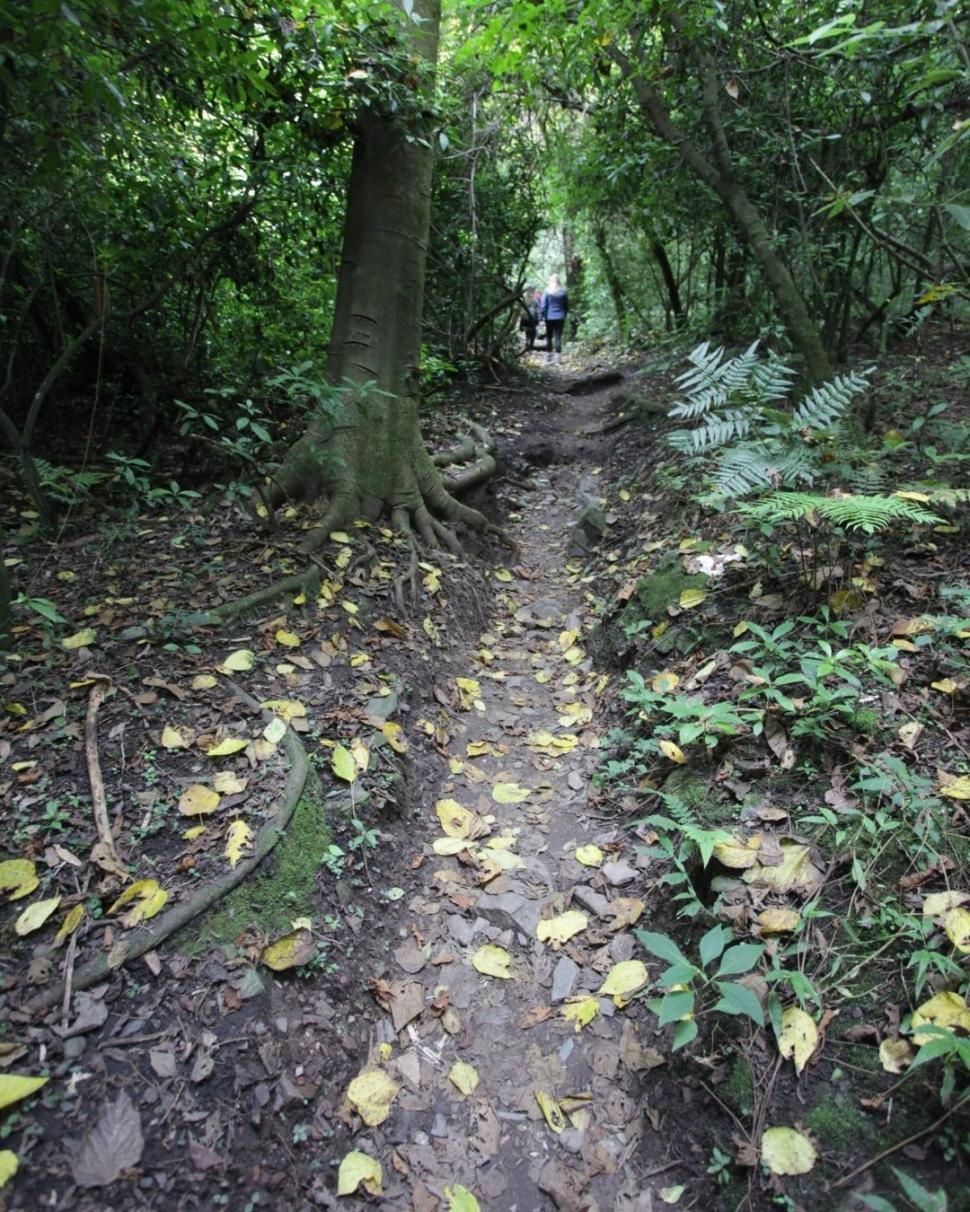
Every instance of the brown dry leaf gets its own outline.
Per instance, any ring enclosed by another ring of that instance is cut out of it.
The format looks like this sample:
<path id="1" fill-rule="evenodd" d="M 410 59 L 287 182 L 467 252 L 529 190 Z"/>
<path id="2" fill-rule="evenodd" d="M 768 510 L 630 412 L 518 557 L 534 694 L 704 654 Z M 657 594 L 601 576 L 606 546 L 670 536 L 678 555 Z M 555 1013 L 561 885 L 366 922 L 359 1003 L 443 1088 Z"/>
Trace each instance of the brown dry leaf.
<path id="1" fill-rule="evenodd" d="M 123 1172 L 138 1166 L 144 1147 L 140 1116 L 127 1092 L 122 1090 L 115 1101 L 103 1103 L 96 1123 L 82 1141 L 71 1163 L 72 1176 L 76 1184 L 83 1188 L 110 1186 Z"/>

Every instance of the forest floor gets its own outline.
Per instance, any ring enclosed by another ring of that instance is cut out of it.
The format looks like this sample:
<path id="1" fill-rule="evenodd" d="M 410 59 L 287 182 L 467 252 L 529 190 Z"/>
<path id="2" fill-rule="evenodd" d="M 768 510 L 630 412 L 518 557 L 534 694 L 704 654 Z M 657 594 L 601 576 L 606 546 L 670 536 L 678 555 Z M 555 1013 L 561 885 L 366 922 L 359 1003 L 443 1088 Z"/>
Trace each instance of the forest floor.
<path id="1" fill-rule="evenodd" d="M 642 672 L 666 663 L 685 690 L 728 676 L 724 638 L 753 609 L 766 626 L 785 618 L 785 602 L 731 588 L 695 602 L 693 554 L 731 549 L 735 536 L 703 536 L 651 479 L 661 427 L 652 405 L 673 399 L 670 368 L 571 366 L 532 361 L 527 378 L 462 399 L 499 442 L 500 476 L 483 504 L 504 521 L 517 547 L 458 559 L 423 553 L 412 612 L 399 618 L 391 586 L 409 567 L 406 545 L 375 527 L 335 536 L 317 608 L 285 599 L 225 629 L 185 633 L 183 617 L 278 577 L 306 519 L 292 510 L 280 535 L 240 534 L 239 516 L 143 519 L 113 536 L 77 527 L 30 585 L 79 628 L 66 645 L 46 623 L 24 625 L 3 681 L 8 718 L 0 735 L 0 784 L 8 826 L 0 859 L 26 860 L 3 918 L 1 1074 L 46 1075 L 37 1095 L 6 1114 L 1 1142 L 19 1155 L 20 1172 L 0 1196 L 9 1209 L 294 1209 L 382 1206 L 404 1212 L 649 1212 L 661 1208 L 858 1208 L 860 1195 L 898 1195 L 889 1165 L 869 1165 L 882 1153 L 965 1208 L 965 1092 L 941 1107 L 929 1066 L 905 1088 L 877 1062 L 878 1042 L 900 1025 L 899 972 L 850 957 L 837 969 L 843 997 L 823 1012 L 815 1054 L 801 1075 L 748 1020 L 712 1015 L 693 1055 L 676 1051 L 645 996 L 663 971 L 635 931 L 665 932 L 685 948 L 695 928 L 679 926 L 655 828 L 642 819 L 658 786 L 708 805 L 718 826 L 739 820 L 800 849 L 802 887 L 736 887 L 726 919 L 743 935 L 778 948 L 756 915 L 798 904 L 843 881 L 841 856 L 810 845 L 791 818 L 809 793 L 838 809 L 853 800 L 837 761 L 819 774 L 760 753 L 694 768 L 680 754 L 624 794 L 612 790 L 607 768 L 625 712 L 620 659 L 643 629 L 627 613 L 661 558 L 676 562 L 675 593 L 660 613 L 680 639 Z M 213 908 L 163 944 L 136 957 L 129 942 L 239 864 L 290 808 L 295 811 L 275 854 Z M 780 1177 L 757 1164 L 764 1128 L 801 1125 L 820 1155 L 805 1175 Z M 966 766 L 968 731 L 953 686 L 925 764 L 955 778 Z M 932 568 L 959 579 L 965 549 L 946 534 L 910 559 L 913 615 Z M 92 758 L 103 776 L 115 856 L 92 861 Z M 908 888 L 966 887 L 966 873 L 943 861 Z M 308 779 L 294 786 L 292 753 L 281 720 L 310 756 Z M 102 955 L 111 969 L 80 992 L 71 980 Z M 821 912 L 810 944 L 826 959 L 835 942 Z M 681 628 L 709 613 L 712 639 L 698 644 Z M 118 910 L 112 905 L 129 878 L 147 882 Z M 34 922 L 18 918 L 35 887 L 42 883 Z M 740 983 L 763 1001 L 768 986 L 748 972 Z M 966 814 L 954 798 L 954 820 L 965 838 Z M 381 1198 L 367 1193 L 379 1161 Z"/>

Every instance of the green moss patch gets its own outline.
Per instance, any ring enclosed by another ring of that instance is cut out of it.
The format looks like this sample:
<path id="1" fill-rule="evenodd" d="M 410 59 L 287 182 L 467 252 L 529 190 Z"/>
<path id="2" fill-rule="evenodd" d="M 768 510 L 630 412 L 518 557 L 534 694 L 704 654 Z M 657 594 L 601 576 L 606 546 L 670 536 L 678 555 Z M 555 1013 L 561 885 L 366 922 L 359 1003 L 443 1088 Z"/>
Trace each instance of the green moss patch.
<path id="1" fill-rule="evenodd" d="M 212 946 L 233 943 L 247 927 L 256 926 L 272 937 L 289 931 L 292 918 L 308 914 L 312 906 L 316 879 L 331 840 L 331 832 L 327 825 L 327 809 L 320 780 L 311 767 L 302 796 L 295 809 L 286 832 L 264 863 L 247 879 L 214 906 L 181 941 L 182 949 L 191 954 Z"/>

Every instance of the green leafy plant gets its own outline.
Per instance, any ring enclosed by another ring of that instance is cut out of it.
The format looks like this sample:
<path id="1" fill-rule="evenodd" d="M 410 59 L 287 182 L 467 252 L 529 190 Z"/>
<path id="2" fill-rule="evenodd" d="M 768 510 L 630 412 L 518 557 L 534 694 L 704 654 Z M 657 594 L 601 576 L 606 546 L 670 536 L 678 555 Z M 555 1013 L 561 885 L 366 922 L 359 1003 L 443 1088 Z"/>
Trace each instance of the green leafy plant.
<path id="1" fill-rule="evenodd" d="M 918 1212 L 948 1212 L 947 1194 L 944 1188 L 931 1192 L 910 1175 L 893 1167 L 893 1172 L 910 1206 Z M 862 1194 L 858 1198 L 863 1205 L 875 1212 L 898 1212 L 897 1206 L 883 1196 L 871 1194 Z"/>
<path id="2" fill-rule="evenodd" d="M 857 531 L 870 535 L 887 530 L 900 521 L 913 524 L 935 525 L 941 523 L 942 519 L 918 503 L 898 495 L 886 496 L 877 495 L 841 494 L 830 496 L 806 492 L 778 491 L 759 501 L 739 504 L 737 511 L 743 519 L 756 522 L 765 522 L 773 526 L 800 522 L 817 526 L 826 524 L 838 530 Z"/>
<path id="3" fill-rule="evenodd" d="M 716 1013 L 748 1018 L 760 1027 L 764 1025 L 764 1013 L 760 1002 L 750 988 L 729 978 L 751 972 L 764 953 L 763 944 L 733 943 L 731 930 L 717 924 L 702 936 L 698 945 L 698 964 L 690 961 L 668 935 L 638 929 L 635 935 L 646 951 L 669 964 L 656 983 L 666 991 L 662 997 L 648 1000 L 648 1006 L 657 1015 L 660 1026 L 676 1023 L 672 1045 L 674 1051 L 698 1037 L 697 1019 L 705 1014 Z"/>

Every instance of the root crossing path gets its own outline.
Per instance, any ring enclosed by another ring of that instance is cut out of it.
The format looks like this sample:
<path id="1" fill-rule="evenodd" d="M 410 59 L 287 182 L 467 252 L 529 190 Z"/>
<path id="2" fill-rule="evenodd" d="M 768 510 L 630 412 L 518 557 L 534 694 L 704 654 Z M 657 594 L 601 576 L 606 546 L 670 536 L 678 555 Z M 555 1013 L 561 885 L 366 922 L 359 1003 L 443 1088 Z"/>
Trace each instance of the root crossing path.
<path id="1" fill-rule="evenodd" d="M 383 1162 L 385 1207 L 416 1210 L 481 1208 L 493 1212 L 647 1212 L 678 1173 L 649 1098 L 650 1070 L 664 1061 L 649 1045 L 643 1004 L 623 998 L 644 983 L 633 923 L 643 910 L 641 873 L 629 833 L 597 816 L 589 794 L 606 724 L 599 716 L 602 681 L 584 650 L 583 585 L 567 568 L 569 534 L 585 504 L 603 490 L 592 461 L 605 407 L 603 395 L 557 398 L 555 411 L 537 418 L 532 438 L 555 452 L 552 461 L 534 473 L 513 532 L 522 550 L 519 570 L 502 587 L 480 647 L 467 652 L 467 681 L 453 687 L 462 704 L 453 712 L 436 789 L 441 833 L 415 873 L 425 886 L 402 904 L 399 944 L 380 992 L 388 1008 L 366 1069 L 375 1088 L 395 1089 L 391 1103 L 363 1113 L 381 1123 L 357 1131 L 354 1147 Z"/>

